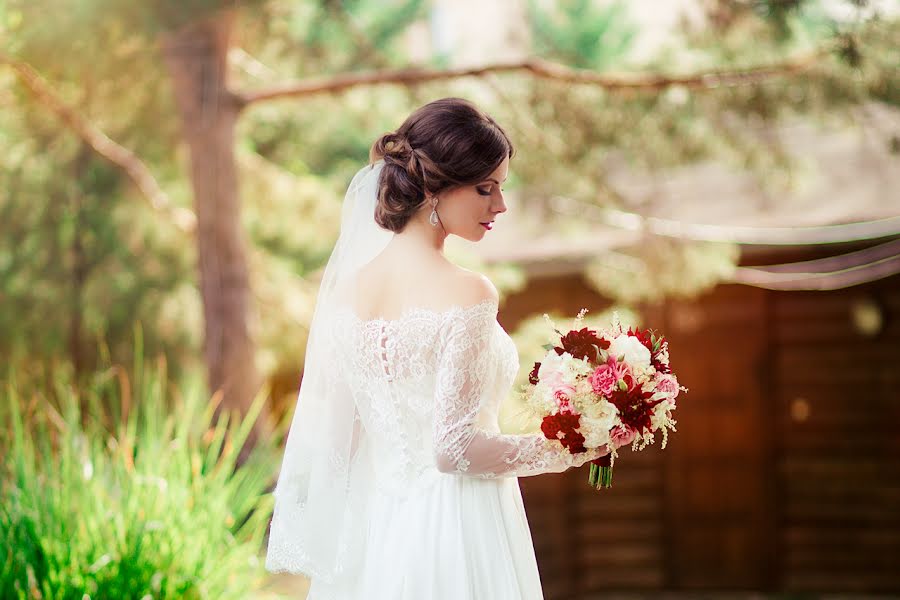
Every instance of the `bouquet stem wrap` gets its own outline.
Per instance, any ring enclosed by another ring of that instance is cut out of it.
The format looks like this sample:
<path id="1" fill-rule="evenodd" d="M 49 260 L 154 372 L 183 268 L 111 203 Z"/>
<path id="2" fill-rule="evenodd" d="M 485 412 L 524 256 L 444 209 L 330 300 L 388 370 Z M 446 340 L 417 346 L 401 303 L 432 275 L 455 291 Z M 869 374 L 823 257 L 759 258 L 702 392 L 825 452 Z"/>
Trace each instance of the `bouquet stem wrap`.
<path id="1" fill-rule="evenodd" d="M 612 468 L 611 455 L 606 455 L 591 462 L 590 466 L 589 481 L 589 485 L 598 490 L 611 487 L 612 479 Z"/>

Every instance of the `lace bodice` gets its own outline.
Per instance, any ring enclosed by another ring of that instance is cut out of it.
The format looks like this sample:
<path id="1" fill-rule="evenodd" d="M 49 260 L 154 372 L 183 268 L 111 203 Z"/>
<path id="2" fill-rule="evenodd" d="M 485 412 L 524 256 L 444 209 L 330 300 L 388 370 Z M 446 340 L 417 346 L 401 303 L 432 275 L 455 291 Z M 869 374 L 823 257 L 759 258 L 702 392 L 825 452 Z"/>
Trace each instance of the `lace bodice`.
<path id="1" fill-rule="evenodd" d="M 335 338 L 342 347 L 339 367 L 353 394 L 359 421 L 355 434 L 368 444 L 379 489 L 406 490 L 433 479 L 439 473 L 452 473 L 481 478 L 536 475 L 547 472 L 560 472 L 598 457 L 596 450 L 573 457 L 561 445 L 539 434 L 501 435 L 497 420 L 500 403 L 507 394 L 520 366 L 515 345 L 496 319 L 497 303 L 492 299 L 471 306 L 437 310 L 421 308 L 407 309 L 398 319 L 360 319 L 348 305 L 337 310 Z"/>

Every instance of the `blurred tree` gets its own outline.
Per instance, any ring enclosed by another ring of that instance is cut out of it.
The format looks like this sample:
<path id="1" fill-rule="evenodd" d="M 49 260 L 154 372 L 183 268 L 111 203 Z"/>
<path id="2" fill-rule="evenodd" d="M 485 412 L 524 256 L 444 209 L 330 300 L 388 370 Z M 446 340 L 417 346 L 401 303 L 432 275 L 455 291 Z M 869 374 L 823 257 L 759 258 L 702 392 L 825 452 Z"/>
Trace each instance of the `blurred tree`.
<path id="1" fill-rule="evenodd" d="M 237 169 L 234 156 L 234 131 L 239 109 L 228 87 L 227 58 L 234 17 L 232 10 L 210 10 L 186 24 L 163 33 L 163 55 L 170 74 L 184 138 L 189 150 L 194 206 L 197 217 L 197 245 L 201 294 L 205 324 L 204 349 L 210 390 L 223 390 L 222 407 L 247 409 L 259 387 L 254 345 L 249 329 L 250 290 L 246 254 L 240 223 L 240 211 Z M 165 16 L 166 2 L 160 2 L 160 15 Z"/>
<path id="2" fill-rule="evenodd" d="M 251 334 L 250 278 L 241 217 L 235 147 L 235 126 L 241 107 L 230 89 L 228 60 L 235 20 L 240 10 L 257 9 L 257 2 L 244 2 L 242 6 L 218 1 L 175 2 L 164 0 L 138 4 L 113 0 L 85 0 L 74 11 L 47 11 L 49 6 L 12 0 L 1 5 L 2 27 L 16 34 L 5 38 L 2 50 L 39 103 L 33 112 L 40 115 L 41 103 L 46 104 L 102 156 L 112 157 L 100 147 L 109 143 L 102 135 L 85 136 L 92 131 L 85 116 L 159 165 L 162 172 L 178 167 L 159 155 L 181 138 L 187 142 L 196 226 L 198 264 L 204 323 L 203 343 L 210 389 L 224 389 L 222 408 L 247 408 L 258 387 L 255 346 Z M 329 29 L 329 41 L 345 47 L 349 63 L 362 59 L 357 24 L 344 10 L 349 9 L 373 19 L 377 45 L 388 43 L 416 15 L 422 4 L 419 0 L 386 9 L 373 2 L 353 2 L 345 6 L 325 4 L 304 31 L 311 55 L 322 45 L 321 28 Z M 85 261 L 81 234 L 98 235 L 104 228 L 84 220 L 83 208 L 99 209 L 110 193 L 108 188 L 85 204 L 77 203 L 75 224 L 66 221 L 67 231 L 77 231 L 68 252 L 73 258 L 67 277 L 75 293 L 68 328 L 60 337 L 67 338 L 74 363 L 81 365 L 84 311 L 81 293 L 95 264 Z M 306 224 L 307 231 L 319 230 L 318 238 L 299 244 L 297 259 L 302 274 L 327 257 L 328 231 L 314 222 Z M 35 87 L 29 65 L 34 65 L 57 89 L 49 95 Z M 56 52 L 60 36 L 76 38 L 71 55 L 59 56 Z M 125 150 L 116 162 L 134 178 L 135 163 Z M 168 101 L 158 102 L 160 90 L 172 89 L 176 112 Z M 100 252 L 106 258 L 123 245 L 116 238 Z M 83 169 L 71 172 L 72 181 L 89 181 Z M 277 250 L 270 237 L 261 243 L 262 250 Z M 133 279 L 141 270 L 128 267 L 121 274 Z M 63 249 L 50 247 L 49 260 L 58 258 Z M 255 262 L 272 273 L 271 261 Z M 333 23 L 336 16 L 347 15 L 337 27 Z M 10 212 L 15 207 L 12 198 L 7 198 Z M 48 296 L 60 295 L 57 287 Z"/>
<path id="3" fill-rule="evenodd" d="M 236 122 L 243 105 L 230 89 L 228 59 L 236 13 L 228 4 L 207 1 L 197 1 L 197 13 L 189 15 L 187 24 L 172 26 L 162 34 L 163 55 L 171 77 L 181 120 L 182 131 L 190 151 L 192 182 L 198 227 L 197 233 L 201 292 L 204 307 L 205 333 L 204 347 L 210 388 L 224 390 L 223 408 L 236 407 L 246 410 L 259 386 L 255 358 L 255 348 L 249 331 L 250 291 L 245 248 L 241 233 L 241 217 L 237 168 L 234 155 Z M 319 21 L 324 27 L 307 29 L 306 38 L 313 51 L 323 44 L 323 31 L 330 41 L 344 42 L 353 61 L 361 59 L 358 32 L 349 18 L 336 18 L 347 11 L 377 16 L 377 42 L 385 43 L 402 30 L 417 11 L 420 2 L 405 2 L 399 8 L 385 9 L 372 2 L 356 1 L 343 8 L 326 2 L 322 8 L 329 19 Z M 170 15 L 168 3 L 160 2 L 160 16 Z M 348 37 L 357 43 L 346 43 Z"/>
<path id="4" fill-rule="evenodd" d="M 601 5 L 591 0 L 563 0 L 545 8 L 536 0 L 529 0 L 530 20 L 535 50 L 542 56 L 554 58 L 565 64 L 575 67 L 603 70 L 622 63 L 630 50 L 638 28 L 629 18 L 626 3 L 618 1 Z"/>
<path id="5" fill-rule="evenodd" d="M 534 36 L 551 56 L 564 57 L 568 65 L 604 65 L 610 85 L 572 84 L 552 80 L 513 82 L 517 87 L 503 92 L 505 105 L 521 104 L 502 115 L 516 137 L 535 150 L 518 155 L 514 169 L 523 182 L 522 204 L 534 208 L 543 218 L 566 221 L 556 227 L 582 230 L 592 221 L 583 209 L 560 215 L 559 198 L 590 208 L 597 205 L 634 210 L 612 182 L 611 171 L 625 165 L 650 173 L 689 163 L 712 159 L 756 174 L 762 186 L 774 194 L 788 196 L 797 178 L 791 175 L 804 167 L 783 148 L 778 136 L 766 134 L 786 118 L 799 117 L 825 122 L 852 118 L 852 111 L 872 101 L 900 105 L 900 58 L 900 25 L 895 18 L 836 20 L 815 0 L 792 2 L 723 0 L 710 3 L 710 27 L 684 31 L 681 43 L 668 45 L 649 65 L 630 65 L 628 47 L 617 42 L 605 47 L 601 40 L 630 40 L 627 14 L 617 14 L 611 26 L 603 17 L 619 9 L 614 3 L 601 10 L 583 2 L 530 3 Z M 667 296 L 693 296 L 717 284 L 731 272 L 739 255 L 735 246 L 682 240 L 647 240 L 616 255 L 602 256 L 587 268 L 586 277 L 600 292 L 621 302 L 658 301 Z M 721 73 L 745 73 L 731 82 L 716 82 Z M 615 86 L 615 82 L 639 82 L 647 84 L 642 87 Z M 701 78 L 679 75 L 686 71 L 707 74 Z M 570 27 L 577 33 L 569 39 L 560 32 Z M 581 36 L 598 43 L 577 43 Z M 667 75 L 641 77 L 648 71 Z M 652 198 L 641 209 L 652 210 Z"/>
<path id="6" fill-rule="evenodd" d="M 4 69 L 0 91 L 0 136 L 5 151 L 0 159 L 0 307 L 0 357 L 41 363 L 67 357 L 80 374 L 93 369 L 106 351 L 121 360 L 131 356 L 131 333 L 135 322 L 150 323 L 145 340 L 148 352 L 166 354 L 176 371 L 191 362 L 197 337 L 189 319 L 193 294 L 190 258 L 181 251 L 183 237 L 128 198 L 122 171 L 98 157 L 92 148 L 60 127 L 42 103 L 33 101 L 24 87 L 11 85 L 13 73 Z M 151 100 L 127 88 L 112 90 L 106 81 L 110 65 L 80 39 L 75 40 L 76 51 L 94 65 L 79 68 L 53 58 L 55 38 L 41 28 L 27 28 L 23 11 L 4 2 L 0 28 L 3 50 L 13 50 L 63 82 L 73 81 L 63 89 L 68 96 L 77 98 L 86 113 L 114 107 L 115 117 L 109 114 L 99 119 L 112 135 L 136 145 L 148 158 L 155 159 L 162 145 L 150 136 L 139 144 L 134 133 L 148 130 L 159 115 Z M 153 69 L 147 69 L 147 57 L 127 48 L 126 36 L 109 32 L 110 47 L 125 55 L 153 87 Z M 165 119 L 153 130 L 166 137 Z M 156 173 L 167 176 L 165 164 Z"/>

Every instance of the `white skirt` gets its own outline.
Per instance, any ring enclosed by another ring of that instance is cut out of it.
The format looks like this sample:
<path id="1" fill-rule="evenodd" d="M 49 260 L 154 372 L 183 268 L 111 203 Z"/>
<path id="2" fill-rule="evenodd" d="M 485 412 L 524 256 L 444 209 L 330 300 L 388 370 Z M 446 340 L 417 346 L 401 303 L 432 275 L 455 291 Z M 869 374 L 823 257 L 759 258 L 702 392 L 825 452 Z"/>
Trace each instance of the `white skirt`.
<path id="1" fill-rule="evenodd" d="M 374 492 L 369 505 L 368 536 L 359 570 L 330 586 L 313 578 L 307 600 L 544 600 L 530 531 L 517 478 L 481 479 L 452 474 L 442 474 L 433 485 L 404 497 Z"/>

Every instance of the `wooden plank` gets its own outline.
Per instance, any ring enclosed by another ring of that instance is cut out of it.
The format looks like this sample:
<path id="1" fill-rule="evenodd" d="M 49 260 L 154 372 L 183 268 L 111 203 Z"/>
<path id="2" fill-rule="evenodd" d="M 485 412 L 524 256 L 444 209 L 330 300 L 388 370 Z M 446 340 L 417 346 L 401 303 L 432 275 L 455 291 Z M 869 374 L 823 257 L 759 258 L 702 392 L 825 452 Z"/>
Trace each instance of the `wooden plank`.
<path id="1" fill-rule="evenodd" d="M 612 519 L 633 517 L 654 518 L 659 513 L 661 500 L 658 496 L 631 497 L 628 502 L 616 503 L 602 503 L 582 498 L 577 499 L 578 505 L 578 513 L 582 519 L 587 519 L 601 517 Z"/>
<path id="2" fill-rule="evenodd" d="M 817 505 L 805 503 L 799 505 L 788 501 L 781 515 L 794 526 L 804 525 L 826 527 L 851 528 L 859 527 L 880 528 L 893 528 L 900 527 L 900 514 L 895 506 L 867 506 L 864 511 L 849 511 L 846 506 L 834 505 Z"/>
<path id="3" fill-rule="evenodd" d="M 759 493 L 758 482 L 754 476 L 755 469 L 753 465 L 741 464 L 732 469 L 724 468 L 696 466 L 685 474 L 684 510 L 691 513 L 722 514 L 748 514 L 754 512 Z"/>
<path id="4" fill-rule="evenodd" d="M 784 542 L 787 547 L 799 549 L 806 547 L 818 548 L 823 546 L 864 547 L 876 549 L 880 552 L 884 548 L 897 546 L 900 542 L 900 530 L 884 529 L 856 529 L 844 527 L 839 529 L 826 529 L 791 526 L 787 526 L 782 533 Z M 900 556 L 900 551 L 896 554 Z"/>
<path id="5" fill-rule="evenodd" d="M 839 481 L 854 482 L 860 485 L 866 485 L 873 482 L 881 482 L 885 483 L 900 481 L 900 464 L 892 460 L 880 460 L 874 461 L 862 460 L 852 455 L 831 454 L 820 456 L 797 456 L 782 459 L 777 465 L 777 473 L 786 480 L 798 477 L 806 477 L 813 483 L 830 479 Z"/>
<path id="6" fill-rule="evenodd" d="M 877 408 L 888 410 L 897 410 L 896 401 L 900 392 L 888 393 L 882 390 L 891 390 L 894 383 L 900 383 L 900 370 L 893 365 L 884 365 L 880 370 L 878 377 L 869 381 L 867 387 L 863 388 L 852 382 L 837 380 L 829 375 L 824 377 L 820 368 L 819 378 L 814 381 L 794 382 L 782 377 L 778 390 L 774 395 L 780 407 L 786 407 L 795 399 L 799 397 L 859 412 Z"/>
<path id="7" fill-rule="evenodd" d="M 797 483 L 792 482 L 786 490 L 787 501 L 800 505 L 806 502 L 825 505 L 832 504 L 843 505 L 845 510 L 850 506 L 861 506 L 857 503 L 864 502 L 864 506 L 885 504 L 900 508 L 900 485 L 890 485 L 880 486 L 874 481 L 872 485 L 862 486 L 833 480 L 831 481 L 805 485 L 801 482 Z"/>
<path id="8" fill-rule="evenodd" d="M 877 381 L 881 372 L 896 365 L 895 358 L 898 345 L 895 340 L 878 341 L 852 345 L 840 344 L 812 346 L 803 348 L 790 347 L 778 348 L 773 366 L 777 384 L 806 381 L 809 374 L 818 374 L 816 381 L 827 380 L 841 383 L 852 382 L 860 382 L 871 385 L 872 381 Z M 852 355 L 852 363 L 847 362 Z"/>
<path id="9" fill-rule="evenodd" d="M 659 569 L 630 569 L 592 568 L 584 571 L 579 578 L 578 584 L 582 593 L 601 592 L 608 594 L 611 589 L 650 589 L 657 590 L 663 586 L 663 575 Z M 548 594 L 546 598 L 558 598 Z"/>
<path id="10" fill-rule="evenodd" d="M 784 578 L 784 586 L 787 591 L 805 591 L 820 592 L 824 590 L 833 591 L 873 593 L 896 593 L 900 586 L 900 569 L 896 569 L 891 572 L 871 572 L 863 574 L 855 573 L 844 573 L 832 571 L 817 572 L 795 571 L 786 571 Z"/>
<path id="11" fill-rule="evenodd" d="M 795 344 L 802 345 L 820 345 L 832 343 L 844 343 L 850 340 L 866 340 L 854 324 L 849 312 L 838 319 L 817 319 L 803 320 L 799 319 L 777 322 L 773 326 L 774 341 L 777 345 L 787 347 Z M 884 329 L 879 333 L 879 338 L 885 340 L 895 340 L 900 338 L 900 321 L 894 320 L 887 320 L 884 325 Z"/>
<path id="12" fill-rule="evenodd" d="M 647 543 L 657 544 L 662 530 L 661 524 L 656 520 L 611 521 L 607 519 L 585 519 L 578 532 L 579 538 L 587 543 L 595 541 L 606 544 L 616 544 L 631 541 L 643 540 Z"/>
<path id="13" fill-rule="evenodd" d="M 787 548 L 784 553 L 785 565 L 792 570 L 814 572 L 831 572 L 854 573 L 863 576 L 867 573 L 880 571 L 885 572 L 900 569 L 900 561 L 898 555 L 900 544 L 893 544 L 893 546 L 878 548 L 853 547 L 848 545 L 799 550 L 794 548 Z"/>
<path id="14" fill-rule="evenodd" d="M 800 432 L 822 428 L 835 428 L 846 431 L 848 435 L 868 434 L 870 429 L 882 433 L 886 431 L 885 425 L 891 425 L 889 419 L 899 413 L 898 409 L 892 406 L 897 400 L 887 397 L 878 397 L 851 405 L 846 399 L 852 395 L 841 397 L 808 393 L 783 399 L 779 402 L 781 422 L 789 426 L 792 431 Z M 799 407 L 802 411 L 801 420 L 795 420 L 793 412 Z M 795 402 L 799 402 L 804 406 L 796 407 Z"/>
<path id="15" fill-rule="evenodd" d="M 782 451 L 798 459 L 805 457 L 836 456 L 850 456 L 860 462 L 888 462 L 899 458 L 895 449 L 896 442 L 880 431 L 874 431 L 867 433 L 859 432 L 854 435 L 848 434 L 846 430 L 835 431 L 836 427 L 827 428 L 823 427 L 817 430 L 797 432 L 786 437 L 783 444 Z"/>
<path id="16" fill-rule="evenodd" d="M 591 566 L 607 566 L 611 568 L 635 568 L 651 566 L 658 564 L 662 558 L 660 548 L 652 543 L 631 542 L 612 545 L 599 544 L 585 545 L 580 555 L 580 563 L 587 568 Z"/>
<path id="17" fill-rule="evenodd" d="M 825 293 L 813 292 L 808 294 L 802 293 L 796 293 L 778 294 L 778 301 L 773 308 L 772 315 L 775 322 L 789 322 L 801 320 L 828 321 L 840 320 L 849 318 L 849 307 L 859 298 L 863 296 L 862 288 L 857 288 L 853 290 Z M 886 288 L 886 293 L 878 295 L 878 302 L 886 309 L 900 307 L 900 296 L 897 292 L 897 283 L 896 278 L 891 286 Z"/>

